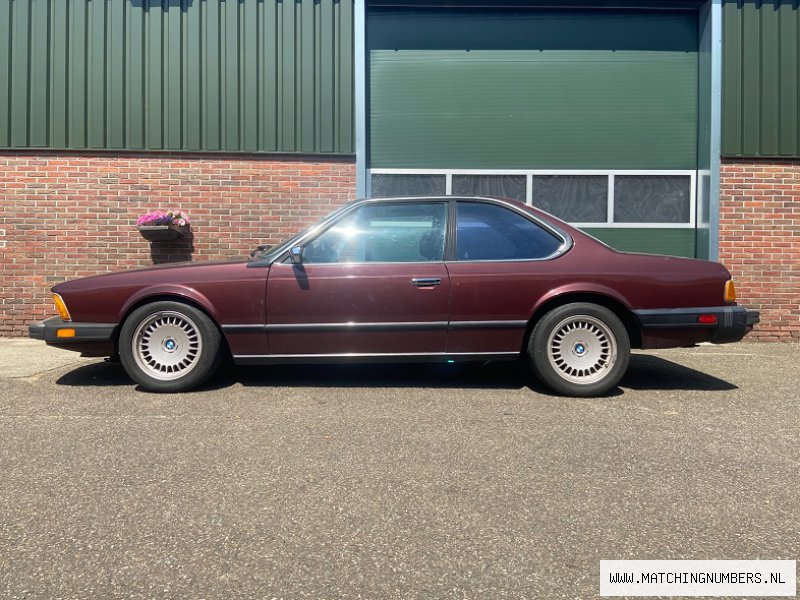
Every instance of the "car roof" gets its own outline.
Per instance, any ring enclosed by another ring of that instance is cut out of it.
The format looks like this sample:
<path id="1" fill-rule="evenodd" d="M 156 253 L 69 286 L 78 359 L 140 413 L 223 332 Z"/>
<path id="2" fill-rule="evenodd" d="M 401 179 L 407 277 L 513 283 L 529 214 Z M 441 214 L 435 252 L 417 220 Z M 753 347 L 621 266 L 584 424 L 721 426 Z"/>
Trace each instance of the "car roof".
<path id="1" fill-rule="evenodd" d="M 516 200 L 509 198 L 497 196 L 472 196 L 450 195 L 438 195 L 434 196 L 413 196 L 367 197 L 358 199 L 354 202 L 385 202 L 408 201 L 426 201 L 437 202 L 455 200 L 465 201 L 494 202 L 499 201 L 525 205 L 525 204 Z"/>
<path id="2" fill-rule="evenodd" d="M 537 216 L 546 218 L 552 216 L 547 213 L 526 203 L 511 198 L 499 196 L 476 196 L 454 195 L 438 195 L 434 196 L 402 196 L 380 197 L 367 197 L 358 199 L 349 203 L 349 205 L 364 204 L 402 202 L 431 202 L 464 201 L 491 204 L 504 204 L 526 209 L 535 213 Z"/>
<path id="3" fill-rule="evenodd" d="M 435 196 L 402 196 L 380 197 L 366 197 L 349 202 L 349 206 L 365 203 L 379 203 L 404 202 L 408 201 L 421 202 L 465 201 L 492 204 L 503 204 L 515 206 L 523 209 L 545 221 L 547 225 L 563 230 L 567 229 L 571 234 L 574 230 L 567 223 L 545 211 L 541 209 L 521 201 L 506 197 L 498 196 L 474 196 L 452 195 L 439 195 Z"/>

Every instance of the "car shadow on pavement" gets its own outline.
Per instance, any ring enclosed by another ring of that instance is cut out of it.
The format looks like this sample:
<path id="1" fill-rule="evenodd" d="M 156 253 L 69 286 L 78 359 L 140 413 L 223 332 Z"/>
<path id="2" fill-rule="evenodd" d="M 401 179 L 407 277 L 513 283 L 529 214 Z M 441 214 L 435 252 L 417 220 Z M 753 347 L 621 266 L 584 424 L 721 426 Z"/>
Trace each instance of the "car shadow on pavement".
<path id="1" fill-rule="evenodd" d="M 250 366 L 237 366 L 229 363 L 223 365 L 211 379 L 199 387 L 197 391 L 209 391 L 226 388 L 238 384 L 255 387 L 397 387 L 515 389 L 529 387 L 538 393 L 547 393 L 546 389 L 535 379 L 528 369 L 516 362 L 442 364 L 424 363 L 382 364 L 333 364 Z M 134 386 L 119 363 L 98 362 L 76 368 L 62 375 L 56 380 L 57 385 L 74 386 Z"/>
<path id="2" fill-rule="evenodd" d="M 132 381 L 127 375 L 119 362 L 93 362 L 95 363 L 86 364 L 65 373 L 56 380 L 56 384 L 68 386 L 86 386 L 90 387 L 99 386 L 129 386 L 134 385 Z"/>
<path id="3" fill-rule="evenodd" d="M 620 387 L 637 390 L 687 390 L 710 391 L 727 391 L 737 389 L 737 386 L 717 377 L 708 374 L 657 356 L 642 354 L 632 354 L 629 369 L 620 382 Z"/>
<path id="4" fill-rule="evenodd" d="M 527 371 L 514 362 L 491 362 L 487 363 L 462 363 L 446 364 L 438 363 L 303 365 L 278 365 L 266 367 L 230 367 L 217 378 L 219 384 L 224 385 L 226 380 L 248 386 L 309 387 L 367 387 L 470 388 L 521 389 L 529 384 Z"/>
<path id="5" fill-rule="evenodd" d="M 522 361 L 514 362 L 436 364 L 429 363 L 411 364 L 281 365 L 240 367 L 230 364 L 223 365 L 219 372 L 201 387 L 200 391 L 223 389 L 237 384 L 256 387 L 402 387 L 483 389 L 521 389 L 526 387 L 539 394 L 552 395 L 534 376 Z M 687 390 L 720 391 L 737 389 L 735 385 L 711 375 L 659 357 L 635 353 L 631 358 L 629 369 L 619 386 L 606 395 L 617 396 L 624 393 L 621 388 L 635 390 Z M 108 386 L 133 385 L 119 363 L 98 362 L 76 368 L 59 377 L 56 384 L 70 386 Z"/>

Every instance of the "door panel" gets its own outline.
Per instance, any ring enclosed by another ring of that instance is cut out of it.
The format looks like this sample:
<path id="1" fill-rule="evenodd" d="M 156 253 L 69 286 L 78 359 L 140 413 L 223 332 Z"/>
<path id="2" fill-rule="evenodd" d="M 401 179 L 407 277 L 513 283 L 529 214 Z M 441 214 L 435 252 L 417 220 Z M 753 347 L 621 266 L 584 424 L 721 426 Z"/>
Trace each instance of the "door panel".
<path id="1" fill-rule="evenodd" d="M 451 277 L 452 295 L 451 320 L 447 348 L 448 353 L 473 352 L 511 352 L 520 351 L 532 306 L 548 291 L 559 274 L 559 261 L 543 260 L 554 255 L 561 248 L 562 240 L 520 214 L 497 205 L 458 201 L 457 206 L 455 261 L 446 264 Z"/>
<path id="2" fill-rule="evenodd" d="M 326 354 L 443 353 L 446 348 L 450 288 L 447 270 L 442 262 L 387 264 L 383 263 L 304 264 L 296 266 L 281 263 L 271 266 L 267 288 L 267 322 L 271 354 Z M 425 281 L 412 283 L 412 279 L 429 279 L 440 281 Z"/>
<path id="3" fill-rule="evenodd" d="M 271 354 L 348 354 L 443 353 L 446 348 L 447 324 L 449 313 L 449 278 L 443 262 L 448 204 L 442 201 L 428 202 L 399 201 L 365 204 L 345 214 L 313 239 L 304 244 L 301 264 L 279 263 L 272 265 L 267 286 L 267 326 Z"/>
<path id="4" fill-rule="evenodd" d="M 530 262 L 451 262 L 447 264 L 451 279 L 453 297 L 451 319 L 447 347 L 447 353 L 484 352 L 514 352 L 521 350 L 524 333 L 535 301 L 547 292 L 560 275 L 559 270 L 554 268 L 556 261 Z"/>

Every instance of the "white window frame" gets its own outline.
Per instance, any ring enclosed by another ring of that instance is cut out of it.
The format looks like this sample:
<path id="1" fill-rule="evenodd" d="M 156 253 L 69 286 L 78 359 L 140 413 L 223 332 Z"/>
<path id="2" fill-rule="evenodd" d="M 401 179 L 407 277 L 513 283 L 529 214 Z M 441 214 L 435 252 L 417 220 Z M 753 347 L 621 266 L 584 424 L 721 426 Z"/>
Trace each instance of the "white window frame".
<path id="1" fill-rule="evenodd" d="M 373 175 L 445 175 L 445 195 L 452 195 L 452 175 L 514 175 L 526 177 L 526 204 L 532 205 L 533 190 L 532 189 L 533 176 L 564 175 L 591 175 L 608 177 L 608 186 L 606 222 L 569 222 L 573 226 L 583 228 L 611 228 L 694 229 L 696 225 L 696 196 L 697 170 L 642 170 L 604 169 L 599 170 L 539 169 L 420 169 L 398 168 L 374 168 L 367 171 L 370 182 Z M 626 223 L 614 222 L 614 195 L 615 177 L 628 175 L 645 176 L 688 176 L 690 180 L 690 192 L 689 221 L 684 223 Z"/>

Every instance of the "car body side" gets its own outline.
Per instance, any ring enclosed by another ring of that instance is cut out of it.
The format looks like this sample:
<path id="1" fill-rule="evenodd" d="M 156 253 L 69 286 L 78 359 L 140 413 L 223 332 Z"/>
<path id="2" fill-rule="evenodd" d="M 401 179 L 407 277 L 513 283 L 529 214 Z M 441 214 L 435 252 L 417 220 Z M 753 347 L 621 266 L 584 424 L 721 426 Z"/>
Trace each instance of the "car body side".
<path id="1" fill-rule="evenodd" d="M 524 204 L 503 199 L 502 203 L 562 232 L 570 241 L 564 252 L 547 260 L 471 261 L 445 259 L 442 270 L 448 282 L 449 310 L 443 326 L 446 330 L 446 354 L 460 356 L 495 354 L 511 358 L 524 351 L 525 339 L 535 321 L 553 307 L 575 301 L 599 303 L 615 312 L 626 326 L 633 347 L 654 348 L 690 346 L 703 341 L 737 341 L 749 330 L 756 318 L 723 297 L 730 274 L 721 264 L 700 260 L 619 252 L 544 213 Z M 270 280 L 297 278 L 297 285 L 302 286 L 302 269 L 279 255 L 268 261 L 175 264 L 67 281 L 52 288 L 66 302 L 74 327 L 82 323 L 107 325 L 111 334 L 108 340 L 77 337 L 66 341 L 32 327 L 31 334 L 53 345 L 95 355 L 113 355 L 120 326 L 127 315 L 141 304 L 167 298 L 182 301 L 202 309 L 220 327 L 232 355 L 241 363 L 248 357 L 270 357 L 270 327 L 275 325 L 272 308 L 278 309 L 279 297 L 268 306 Z M 379 266 L 384 277 L 358 278 L 359 263 L 340 266 L 353 272 L 349 280 L 354 295 L 368 297 L 391 283 L 392 275 L 405 276 L 408 265 L 386 263 Z M 325 326 L 359 327 L 364 319 L 380 321 L 381 307 L 377 305 L 371 315 L 356 314 L 348 303 L 329 308 L 324 322 L 307 313 L 303 325 L 318 326 L 323 337 Z M 416 318 L 413 300 L 405 311 L 398 309 L 391 322 L 412 326 Z M 701 325 L 696 318 L 701 312 L 718 315 L 718 323 Z M 389 322 L 369 335 L 393 335 Z M 421 271 L 431 263 L 417 263 Z"/>

